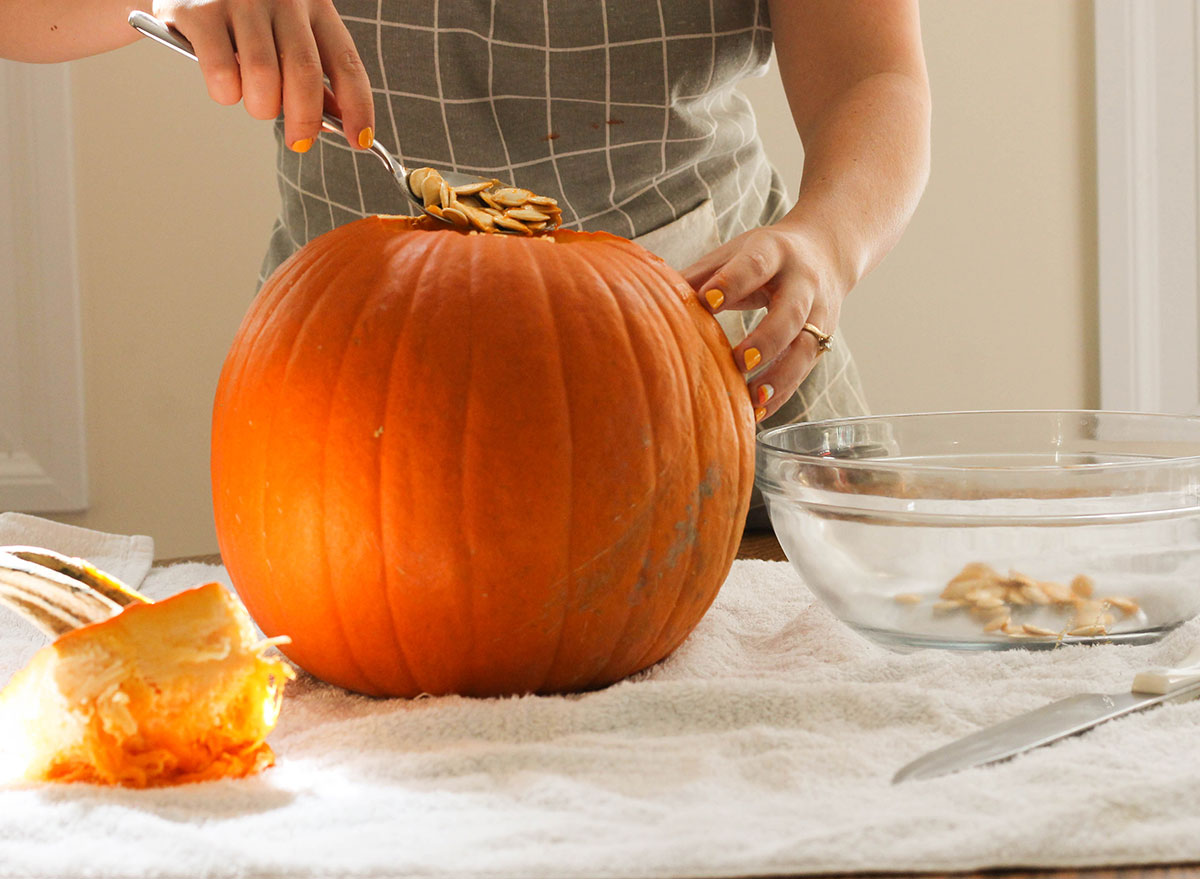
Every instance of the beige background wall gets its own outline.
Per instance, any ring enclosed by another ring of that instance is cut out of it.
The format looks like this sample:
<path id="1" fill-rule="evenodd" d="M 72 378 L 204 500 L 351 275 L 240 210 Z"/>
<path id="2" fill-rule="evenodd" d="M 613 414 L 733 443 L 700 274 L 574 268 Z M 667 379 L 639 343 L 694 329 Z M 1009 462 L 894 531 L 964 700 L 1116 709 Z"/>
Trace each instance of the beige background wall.
<path id="1" fill-rule="evenodd" d="M 923 204 L 904 241 L 854 293 L 843 314 L 843 330 L 852 338 L 875 411 L 1010 407 L 1088 407 L 1097 405 L 1095 222 L 1091 4 L 1083 2 L 925 0 L 924 34 L 934 93 L 934 171 Z M 142 44 L 108 55 L 72 63 L 91 509 L 59 519 L 100 529 L 153 535 L 160 557 L 216 551 L 206 479 L 209 407 L 224 351 L 252 294 L 261 255 L 276 206 L 270 126 L 208 101 L 194 65 L 158 47 Z M 777 83 L 767 78 L 747 83 L 772 154 L 791 182 L 799 178 L 800 151 Z"/>
<path id="2" fill-rule="evenodd" d="M 940 409 L 1098 407 L 1094 71 L 1091 3 L 1026 0 L 922 0 L 922 26 L 933 97 L 933 153 L 931 178 L 921 205 L 900 244 L 852 294 L 843 312 L 842 325 L 853 342 L 872 409 L 881 413 Z M 760 108 L 759 124 L 789 182 L 800 177 L 799 147 L 775 77 L 749 81 L 745 87 Z"/>

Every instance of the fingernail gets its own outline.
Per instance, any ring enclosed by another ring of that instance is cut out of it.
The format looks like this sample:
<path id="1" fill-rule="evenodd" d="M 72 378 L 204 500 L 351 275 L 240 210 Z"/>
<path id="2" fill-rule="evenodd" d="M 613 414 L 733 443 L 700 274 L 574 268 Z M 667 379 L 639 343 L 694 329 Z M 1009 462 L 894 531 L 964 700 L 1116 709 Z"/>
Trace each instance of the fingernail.
<path id="1" fill-rule="evenodd" d="M 761 354 L 757 348 L 751 347 L 744 350 L 743 355 L 744 364 L 747 371 L 754 369 L 761 361 Z"/>
<path id="2" fill-rule="evenodd" d="M 718 309 L 724 302 L 725 298 L 721 290 L 713 288 L 705 292 L 704 296 L 710 308 L 714 310 Z"/>
<path id="3" fill-rule="evenodd" d="M 758 388 L 757 394 L 759 404 L 762 405 L 769 401 L 775 392 L 773 386 L 768 383 L 763 383 Z"/>
<path id="4" fill-rule="evenodd" d="M 314 142 L 313 137 L 294 141 L 290 148 L 297 153 L 306 153 L 312 146 Z"/>
<path id="5" fill-rule="evenodd" d="M 357 140 L 360 147 L 364 149 L 368 149 L 372 146 L 374 141 L 373 136 L 373 129 L 370 127 L 365 127 L 359 132 Z"/>
<path id="6" fill-rule="evenodd" d="M 755 421 L 758 422 L 762 421 L 766 416 L 766 409 L 762 407 L 759 407 L 754 410 Z"/>

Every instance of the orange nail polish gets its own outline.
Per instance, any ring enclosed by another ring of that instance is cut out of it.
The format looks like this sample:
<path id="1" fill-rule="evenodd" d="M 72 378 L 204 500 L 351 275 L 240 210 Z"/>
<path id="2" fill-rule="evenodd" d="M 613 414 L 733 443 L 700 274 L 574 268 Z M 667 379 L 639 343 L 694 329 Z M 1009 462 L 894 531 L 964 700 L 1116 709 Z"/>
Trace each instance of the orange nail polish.
<path id="1" fill-rule="evenodd" d="M 773 386 L 768 383 L 764 383 L 759 386 L 757 395 L 759 404 L 762 405 L 771 399 L 774 393 Z"/>
<path id="2" fill-rule="evenodd" d="M 755 421 L 758 422 L 762 421 L 766 416 L 766 408 L 760 407 L 754 410 Z"/>
<path id="3" fill-rule="evenodd" d="M 294 141 L 290 148 L 297 153 L 306 153 L 312 146 L 314 142 L 313 137 Z"/>
<path id="4" fill-rule="evenodd" d="M 725 298 L 721 290 L 713 288 L 705 292 L 704 296 L 711 309 L 716 310 L 723 304 Z"/>
<path id="5" fill-rule="evenodd" d="M 374 141 L 373 134 L 373 129 L 370 127 L 365 127 L 359 132 L 357 140 L 360 147 L 364 149 L 368 149 L 372 146 Z"/>
<path id="6" fill-rule="evenodd" d="M 754 369 L 761 361 L 761 354 L 757 348 L 751 347 L 744 350 L 743 355 L 744 364 L 747 371 Z"/>

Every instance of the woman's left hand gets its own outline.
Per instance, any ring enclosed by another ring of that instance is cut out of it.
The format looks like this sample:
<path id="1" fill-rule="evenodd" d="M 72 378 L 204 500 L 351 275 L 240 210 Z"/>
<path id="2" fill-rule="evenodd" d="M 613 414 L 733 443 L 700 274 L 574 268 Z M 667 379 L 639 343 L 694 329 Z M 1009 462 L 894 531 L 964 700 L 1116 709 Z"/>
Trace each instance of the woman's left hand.
<path id="1" fill-rule="evenodd" d="M 921 42 L 917 0 L 769 0 L 772 35 L 782 82 L 803 148 L 803 171 L 793 208 L 779 222 L 738 235 L 682 272 L 711 311 L 767 307 L 767 315 L 733 351 L 738 368 L 753 375 L 749 383 L 757 420 L 771 416 L 790 398 L 821 356 L 820 338 L 836 336 L 842 303 L 851 290 L 894 244 L 914 211 L 929 172 L 930 97 Z"/>
<path id="2" fill-rule="evenodd" d="M 824 352 L 817 334 L 804 328 L 807 324 L 831 338 L 836 332 L 842 303 L 851 285 L 839 282 L 832 250 L 795 217 L 786 217 L 778 223 L 748 231 L 722 245 L 683 271 L 684 278 L 698 291 L 700 301 L 714 313 L 727 310 L 768 309 L 763 319 L 734 349 L 735 363 L 746 374 L 758 369 L 749 384 L 757 422 L 774 413 L 793 394 Z"/>

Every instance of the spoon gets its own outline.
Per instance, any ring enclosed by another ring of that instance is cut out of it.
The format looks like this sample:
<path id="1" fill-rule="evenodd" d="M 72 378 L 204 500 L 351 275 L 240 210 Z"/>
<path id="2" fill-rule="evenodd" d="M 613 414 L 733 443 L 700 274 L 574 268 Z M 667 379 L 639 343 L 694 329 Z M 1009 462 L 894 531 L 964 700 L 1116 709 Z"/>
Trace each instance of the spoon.
<path id="1" fill-rule="evenodd" d="M 128 15 L 129 24 L 146 36 L 194 60 L 198 60 L 192 44 L 176 30 L 155 17 L 139 10 L 134 10 Z M 392 176 L 395 183 L 413 205 L 427 215 L 452 226 L 452 221 L 446 217 L 433 213 L 427 209 L 420 192 L 415 189 L 412 174 L 376 139 L 368 150 L 382 162 Z M 454 172 L 439 172 L 449 187 L 474 186 L 484 183 L 493 184 L 495 179 Z M 341 119 L 327 111 L 323 115 L 322 130 L 346 137 Z M 495 232 L 511 234 L 510 230 L 497 227 Z"/>

